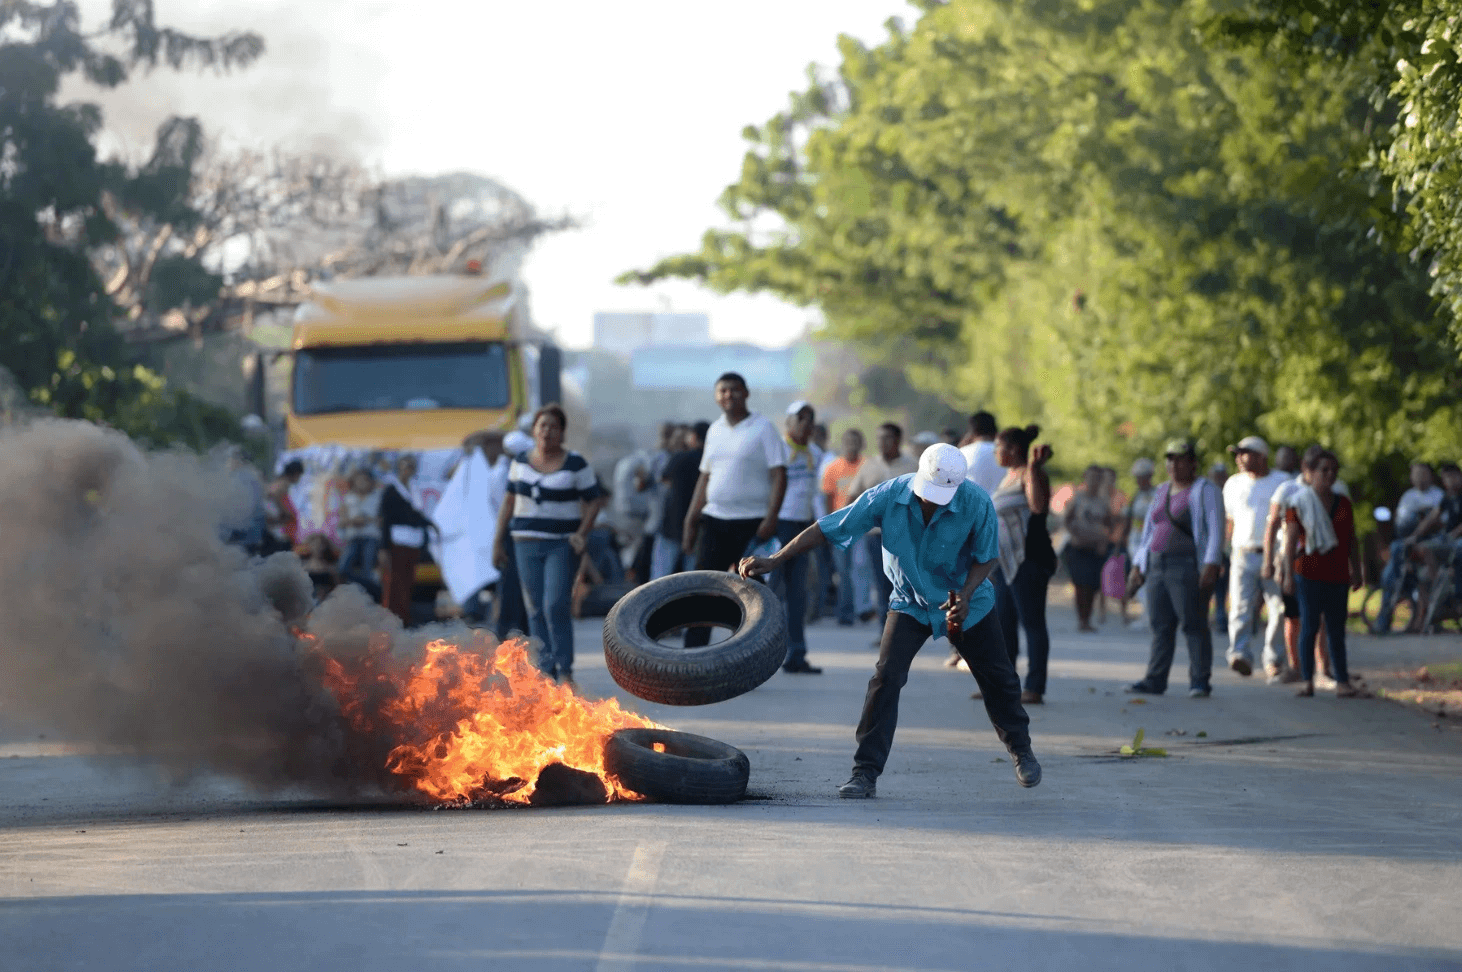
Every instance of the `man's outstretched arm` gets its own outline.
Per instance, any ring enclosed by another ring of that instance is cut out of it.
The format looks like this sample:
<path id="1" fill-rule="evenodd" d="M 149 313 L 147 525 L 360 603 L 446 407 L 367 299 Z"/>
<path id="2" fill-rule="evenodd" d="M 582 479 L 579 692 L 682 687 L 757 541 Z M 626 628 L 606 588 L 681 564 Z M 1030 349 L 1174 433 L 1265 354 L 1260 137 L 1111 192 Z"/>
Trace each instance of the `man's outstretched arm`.
<path id="1" fill-rule="evenodd" d="M 824 544 L 826 539 L 818 523 L 814 522 L 775 554 L 770 557 L 746 557 L 738 565 L 738 572 L 742 577 L 749 578 L 764 575 L 777 569 L 793 558 Z"/>

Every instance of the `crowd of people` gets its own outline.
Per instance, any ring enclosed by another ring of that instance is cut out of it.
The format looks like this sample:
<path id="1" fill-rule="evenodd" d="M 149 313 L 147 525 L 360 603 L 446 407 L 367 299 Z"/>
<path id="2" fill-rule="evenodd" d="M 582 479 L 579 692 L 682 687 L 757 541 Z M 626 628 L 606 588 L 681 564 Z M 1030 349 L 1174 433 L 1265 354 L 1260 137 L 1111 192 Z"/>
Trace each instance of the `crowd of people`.
<path id="1" fill-rule="evenodd" d="M 786 608 L 787 644 L 782 670 L 790 676 L 821 673 L 807 652 L 806 625 L 829 615 L 841 627 L 877 622 L 879 655 L 857 733 L 858 749 L 844 796 L 871 796 L 892 742 L 898 696 L 915 653 L 929 638 L 949 638 L 949 666 L 967 669 L 1024 786 L 1040 781 L 1023 706 L 1045 703 L 1049 659 L 1048 590 L 1062 563 L 1071 581 L 1077 631 L 1096 631 L 1113 599 L 1125 625 L 1139 604 L 1152 634 L 1147 671 L 1127 692 L 1164 694 L 1181 632 L 1187 649 L 1189 697 L 1211 694 L 1214 633 L 1227 634 L 1226 665 L 1313 696 L 1317 686 L 1353 698 L 1346 646 L 1347 595 L 1363 583 L 1354 512 L 1335 454 L 1315 445 L 1303 454 L 1249 435 L 1228 449 L 1237 471 L 1218 461 L 1203 475 L 1194 442 L 1180 437 L 1165 444 L 1163 483 L 1151 459 L 1132 464 L 1133 494 L 1121 492 L 1115 468 L 1092 465 L 1076 483 L 1054 490 L 1046 468 L 1054 453 L 1035 425 L 1002 427 L 988 411 L 971 415 L 965 432 L 920 433 L 909 450 L 899 424 L 878 425 L 870 451 L 861 429 L 847 428 L 834 451 L 811 402 L 794 401 L 776 421 L 752 410 L 745 378 L 729 372 L 714 385 L 715 422 L 664 423 L 656 450 L 624 457 L 607 487 L 584 456 L 563 446 L 568 418 L 556 404 L 537 410 L 528 432 L 481 431 L 463 442 L 463 459 L 480 454 L 490 479 L 478 517 L 490 521 L 493 577 L 459 606 L 468 622 L 534 636 L 545 675 L 573 682 L 573 617 L 590 582 L 617 590 L 686 570 L 735 571 L 767 581 Z M 259 552 L 295 548 L 322 592 L 341 582 L 355 583 L 408 622 L 415 571 L 435 524 L 411 489 L 417 460 L 402 453 L 389 473 L 357 467 L 342 485 L 337 545 L 319 533 L 303 536 L 290 496 L 304 469 L 292 461 L 257 496 L 260 515 L 230 532 L 230 539 Z M 1462 549 L 1462 469 L 1418 464 L 1396 510 L 1396 538 L 1382 583 L 1387 592 L 1375 630 L 1388 631 L 1396 596 L 1426 599 L 1428 590 L 1406 592 L 1402 564 L 1448 564 Z M 708 643 L 710 629 L 696 626 L 684 634 L 689 647 Z M 1027 661 L 1024 685 L 1015 674 L 1023 632 Z"/>

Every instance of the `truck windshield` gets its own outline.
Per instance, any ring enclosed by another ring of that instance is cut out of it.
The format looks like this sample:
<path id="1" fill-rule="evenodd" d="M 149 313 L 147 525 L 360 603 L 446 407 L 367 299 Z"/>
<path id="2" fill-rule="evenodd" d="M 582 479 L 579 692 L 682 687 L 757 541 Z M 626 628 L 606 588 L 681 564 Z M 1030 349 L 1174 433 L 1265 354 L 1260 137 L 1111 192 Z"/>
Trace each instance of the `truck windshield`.
<path id="1" fill-rule="evenodd" d="M 510 392 L 506 350 L 501 342 L 464 342 L 336 348 L 319 348 L 299 351 L 295 354 L 293 377 L 293 408 L 300 415 L 358 411 L 433 409 L 500 409 L 509 405 Z"/>

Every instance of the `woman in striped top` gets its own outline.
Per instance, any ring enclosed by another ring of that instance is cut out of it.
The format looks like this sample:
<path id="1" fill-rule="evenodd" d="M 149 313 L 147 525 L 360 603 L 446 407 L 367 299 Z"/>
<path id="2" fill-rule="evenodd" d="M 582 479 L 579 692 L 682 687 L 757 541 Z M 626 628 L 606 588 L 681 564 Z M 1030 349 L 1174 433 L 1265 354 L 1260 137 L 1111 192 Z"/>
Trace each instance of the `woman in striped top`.
<path id="1" fill-rule="evenodd" d="M 597 514 L 605 502 L 595 474 L 582 455 L 562 448 L 567 419 L 562 408 L 553 403 L 538 410 L 533 423 L 534 448 L 515 456 L 509 468 L 508 493 L 511 501 L 502 504 L 497 527 L 497 538 L 511 535 L 531 635 L 540 642 L 539 667 L 546 675 L 572 684 L 573 644 L 571 596 L 574 577 Z M 495 544 L 494 561 L 500 569 L 507 565 L 508 555 L 501 539 Z"/>

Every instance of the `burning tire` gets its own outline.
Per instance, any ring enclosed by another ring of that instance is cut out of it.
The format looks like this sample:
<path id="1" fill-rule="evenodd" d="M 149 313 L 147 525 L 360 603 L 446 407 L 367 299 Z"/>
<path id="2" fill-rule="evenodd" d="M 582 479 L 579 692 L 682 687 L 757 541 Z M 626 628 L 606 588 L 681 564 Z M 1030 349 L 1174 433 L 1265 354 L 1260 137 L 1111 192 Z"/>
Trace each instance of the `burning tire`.
<path id="1" fill-rule="evenodd" d="M 655 801 L 686 804 L 723 804 L 736 802 L 744 797 L 749 777 L 749 760 L 739 749 L 706 737 L 663 729 L 625 729 L 612 733 L 606 746 L 605 767 L 622 785 Z"/>
<path id="2" fill-rule="evenodd" d="M 684 706 L 710 704 L 738 696 L 759 686 L 775 674 L 785 657 L 786 621 L 782 604 L 766 585 L 749 581 L 727 572 L 693 571 L 651 581 L 623 597 L 606 616 L 603 639 L 607 666 L 616 683 L 636 697 L 655 703 Z M 719 644 L 690 648 L 660 644 L 659 639 L 676 631 L 699 626 L 731 627 L 732 636 Z"/>

